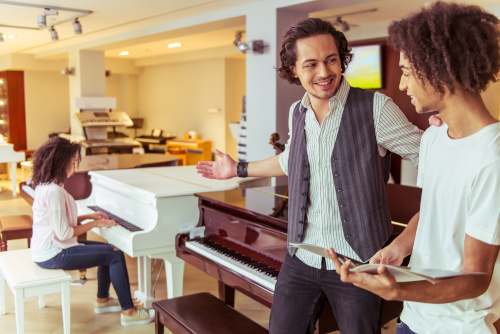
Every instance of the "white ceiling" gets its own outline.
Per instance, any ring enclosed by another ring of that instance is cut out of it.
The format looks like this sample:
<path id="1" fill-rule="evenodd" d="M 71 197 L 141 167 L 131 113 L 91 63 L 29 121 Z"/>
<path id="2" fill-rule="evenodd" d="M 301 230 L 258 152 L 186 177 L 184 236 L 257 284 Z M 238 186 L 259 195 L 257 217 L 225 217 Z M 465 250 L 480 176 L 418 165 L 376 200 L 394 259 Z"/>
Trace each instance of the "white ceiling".
<path id="1" fill-rule="evenodd" d="M 231 45 L 235 38 L 235 31 L 246 29 L 244 16 L 184 28 L 160 31 L 152 29 L 148 33 L 148 28 L 173 21 L 263 0 L 82 0 L 21 0 L 16 2 L 12 1 L 0 1 L 0 33 L 7 35 L 14 35 L 16 39 L 4 38 L 4 42 L 0 42 L 0 56 L 12 53 L 35 54 L 38 58 L 57 57 L 66 57 L 65 51 L 73 45 L 84 45 L 89 48 L 104 50 L 107 57 L 119 57 L 118 53 L 125 50 L 129 51 L 128 59 L 136 59 L 180 52 L 185 52 Z M 353 36 L 364 26 L 374 25 L 387 22 L 404 16 L 424 5 L 429 0 L 384 0 L 372 1 L 368 0 L 357 4 L 309 13 L 314 17 L 329 17 L 348 13 L 341 18 L 352 25 L 347 37 Z M 92 13 L 80 19 L 84 34 L 74 35 L 72 22 L 58 23 L 76 16 L 77 12 L 60 9 L 57 16 L 47 16 L 48 26 L 54 24 L 59 36 L 59 41 L 52 41 L 48 29 L 38 29 L 37 24 L 37 16 L 43 13 L 44 9 L 18 5 L 29 4 L 49 8 L 60 7 L 92 11 Z M 500 0 L 470 0 L 458 2 L 473 3 L 483 6 L 500 6 Z M 166 44 L 178 42 L 182 44 L 182 48 L 168 49 Z M 378 10 L 364 13 L 355 13 L 374 8 Z M 30 29 L 24 29 L 6 26 L 23 26 Z M 124 38 L 123 34 L 129 34 L 131 38 Z"/>

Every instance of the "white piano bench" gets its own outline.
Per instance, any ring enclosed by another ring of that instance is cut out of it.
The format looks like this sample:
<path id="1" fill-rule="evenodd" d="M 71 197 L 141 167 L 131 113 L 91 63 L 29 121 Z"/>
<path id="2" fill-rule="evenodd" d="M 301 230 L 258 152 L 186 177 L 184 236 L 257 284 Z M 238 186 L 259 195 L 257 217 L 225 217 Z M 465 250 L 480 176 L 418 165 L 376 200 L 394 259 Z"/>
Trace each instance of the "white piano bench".
<path id="1" fill-rule="evenodd" d="M 61 292 L 62 302 L 63 327 L 65 334 L 70 334 L 70 291 L 69 284 L 71 277 L 66 271 L 53 269 L 44 269 L 40 267 L 32 261 L 30 249 L 16 250 L 0 252 L 0 315 L 6 314 L 5 301 L 5 281 L 14 295 L 15 303 L 15 313 L 17 333 L 24 334 L 24 297 L 39 296 L 39 307 L 44 308 L 44 295 L 47 294 Z"/>

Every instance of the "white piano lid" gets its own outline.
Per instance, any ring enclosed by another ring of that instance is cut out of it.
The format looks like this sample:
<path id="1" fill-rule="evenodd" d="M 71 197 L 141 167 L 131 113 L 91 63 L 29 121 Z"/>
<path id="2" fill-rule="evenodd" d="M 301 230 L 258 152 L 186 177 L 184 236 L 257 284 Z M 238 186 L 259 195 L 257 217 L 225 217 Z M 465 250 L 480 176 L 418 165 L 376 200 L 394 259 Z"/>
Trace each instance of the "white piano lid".
<path id="1" fill-rule="evenodd" d="M 198 174 L 194 165 L 192 166 L 158 167 L 154 168 L 125 169 L 100 171 L 90 171 L 89 174 L 97 179 L 105 179 L 115 185 L 119 185 L 154 197 L 164 197 L 188 195 L 204 192 L 228 190 L 238 188 L 240 183 L 246 179 L 236 178 L 225 180 L 214 180 L 205 178 Z"/>

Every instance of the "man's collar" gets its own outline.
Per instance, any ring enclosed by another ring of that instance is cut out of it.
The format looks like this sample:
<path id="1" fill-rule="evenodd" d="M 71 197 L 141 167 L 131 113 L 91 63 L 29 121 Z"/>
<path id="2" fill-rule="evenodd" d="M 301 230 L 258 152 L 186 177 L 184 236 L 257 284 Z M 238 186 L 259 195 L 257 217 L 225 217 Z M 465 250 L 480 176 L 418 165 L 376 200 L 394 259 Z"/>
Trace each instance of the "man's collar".
<path id="1" fill-rule="evenodd" d="M 336 99 L 339 103 L 340 103 L 342 107 L 344 107 L 351 87 L 348 82 L 345 78 L 343 75 L 341 81 L 340 86 L 335 95 L 331 97 L 329 101 L 330 109 L 331 110 L 333 105 Z M 310 101 L 308 92 L 306 91 L 301 101 L 301 104 L 303 108 L 299 108 L 301 112 L 306 110 L 311 107 L 311 103 Z"/>

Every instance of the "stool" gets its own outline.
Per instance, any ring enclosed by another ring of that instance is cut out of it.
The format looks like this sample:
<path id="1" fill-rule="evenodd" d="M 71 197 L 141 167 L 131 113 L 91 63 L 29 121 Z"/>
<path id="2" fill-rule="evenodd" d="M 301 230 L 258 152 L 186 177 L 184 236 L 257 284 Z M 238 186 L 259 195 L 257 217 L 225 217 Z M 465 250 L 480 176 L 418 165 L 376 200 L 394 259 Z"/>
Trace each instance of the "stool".
<path id="1" fill-rule="evenodd" d="M 155 310 L 155 334 L 164 334 L 164 326 L 168 328 L 173 334 L 211 334 L 215 333 L 220 334 L 269 334 L 268 330 L 253 321 L 225 303 L 216 297 L 208 293 L 197 293 L 199 294 L 188 295 L 175 298 L 158 301 L 152 304 Z"/>
<path id="2" fill-rule="evenodd" d="M 13 216 L 8 216 L 0 217 L 0 237 L 1 251 L 7 251 L 7 240 L 21 239 L 26 238 L 28 243 L 28 249 L 30 246 L 30 240 L 32 236 L 32 217 L 28 215 L 17 215 Z"/>
<path id="3" fill-rule="evenodd" d="M 0 315 L 6 314 L 5 301 L 5 281 L 14 295 L 15 303 L 15 313 L 17 333 L 24 334 L 24 297 L 40 296 L 39 303 L 40 308 L 45 307 L 43 295 L 52 293 L 61 292 L 62 302 L 63 327 L 65 334 L 70 334 L 70 293 L 69 284 L 71 277 L 68 273 L 63 270 L 49 269 L 43 269 L 31 260 L 31 249 L 23 249 L 4 252 L 0 252 Z"/>

